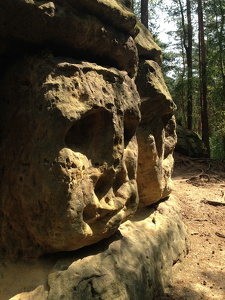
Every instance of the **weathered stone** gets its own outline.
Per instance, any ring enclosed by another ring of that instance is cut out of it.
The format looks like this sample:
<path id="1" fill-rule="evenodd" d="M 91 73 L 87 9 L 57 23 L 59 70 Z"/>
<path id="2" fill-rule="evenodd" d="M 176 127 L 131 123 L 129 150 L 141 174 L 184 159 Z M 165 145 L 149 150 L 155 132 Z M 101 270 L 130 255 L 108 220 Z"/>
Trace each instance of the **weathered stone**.
<path id="1" fill-rule="evenodd" d="M 86 12 L 96 16 L 101 20 L 110 25 L 120 30 L 127 32 L 134 37 L 138 32 L 136 25 L 137 19 L 135 14 L 130 10 L 127 9 L 132 7 L 131 6 L 130 0 L 126 1 L 127 0 L 67 0 L 72 6 L 82 10 Z"/>
<path id="2" fill-rule="evenodd" d="M 176 107 L 172 99 L 164 80 L 162 72 L 160 67 L 157 62 L 150 60 L 140 60 L 137 79 L 136 78 L 136 83 L 142 102 L 144 108 L 142 111 L 142 123 L 145 122 L 145 123 L 149 121 L 149 117 L 151 121 L 157 116 L 161 116 L 169 114 L 174 114 Z"/>
<path id="3" fill-rule="evenodd" d="M 49 258 L 44 258 L 33 264 L 33 268 L 37 271 L 32 273 L 25 263 L 20 262 L 17 266 L 20 270 L 21 277 L 26 279 L 21 282 L 21 286 L 16 289 L 12 281 L 13 275 L 7 277 L 7 272 L 11 266 L 10 264 L 0 268 L 3 275 L 3 280 L 0 284 L 8 285 L 12 286 L 12 289 L 4 290 L 3 299 L 8 299 L 8 295 L 12 296 L 17 294 L 17 296 L 10 299 L 16 300 L 21 299 L 25 300 L 32 299 L 49 300 L 64 299 L 69 300 L 80 299 L 91 300 L 95 299 L 110 300 L 118 299 L 123 300 L 147 300 L 160 299 L 160 297 L 170 281 L 172 269 L 176 261 L 180 260 L 187 252 L 189 246 L 186 229 L 181 219 L 180 209 L 177 200 L 173 197 L 151 208 L 140 209 L 132 219 L 124 223 L 119 227 L 119 231 L 109 239 L 92 246 L 70 254 L 63 254 Z M 28 291 L 18 295 L 18 293 L 22 290 Z M 27 280 L 27 271 L 30 275 Z M 48 275 L 47 269 L 51 270 Z M 7 282 L 3 281 L 7 278 Z"/>
<path id="4" fill-rule="evenodd" d="M 57 55 L 64 55 L 79 59 L 83 59 L 109 66 L 114 66 L 122 70 L 126 70 L 131 77 L 136 74 L 138 61 L 136 44 L 128 31 L 132 31 L 136 20 L 133 14 L 123 6 L 119 4 L 114 0 L 110 6 L 108 1 L 102 1 L 101 7 L 112 13 L 117 14 L 116 21 L 120 15 L 121 23 L 121 28 L 119 25 L 115 28 L 103 22 L 98 18 L 93 15 L 84 13 L 74 7 L 77 2 L 72 0 L 58 1 L 9 0 L 1 2 L 0 17 L 0 55 L 15 56 L 21 55 L 22 56 L 26 53 L 47 50 Z M 89 1 L 86 5 L 90 3 L 96 3 L 95 13 L 99 9 L 101 16 L 100 1 Z M 81 8 L 81 5 L 76 4 L 77 8 Z M 128 27 L 126 32 L 124 27 Z"/>
<path id="5" fill-rule="evenodd" d="M 64 261 L 58 263 L 49 276 L 48 280 L 48 284 L 50 288 L 48 299 L 53 300 L 64 296 L 65 299 L 72 299 L 81 297 L 82 294 L 85 299 L 132 299 L 137 300 L 141 299 L 145 300 L 154 299 L 163 294 L 163 289 L 168 283 L 171 276 L 172 267 L 175 261 L 185 255 L 187 248 L 186 230 L 181 220 L 177 205 L 171 198 L 168 202 L 159 204 L 155 211 L 151 208 L 141 211 L 132 219 L 120 226 L 120 235 L 117 241 L 110 243 L 107 250 L 98 254 L 81 259 L 77 264 L 75 261 L 71 264 Z"/>
<path id="6" fill-rule="evenodd" d="M 167 89 L 159 65 L 161 61 L 161 50 L 155 43 L 149 31 L 139 22 L 131 11 L 131 0 L 9 0 L 1 1 L 0 14 L 0 86 L 1 116 L 0 131 L 1 137 L 0 160 L 0 254 L 11 257 L 37 257 L 43 254 L 52 253 L 27 263 L 20 261 L 16 264 L 5 260 L 0 261 L 0 289 L 1 299 L 27 300 L 86 299 L 151 300 L 159 298 L 170 279 L 173 265 L 185 255 L 188 246 L 186 229 L 181 219 L 176 200 L 171 197 L 165 201 L 137 210 L 138 206 L 148 206 L 169 196 L 171 189 L 171 175 L 173 168 L 173 151 L 176 141 L 174 112 L 175 106 Z M 141 109 L 142 119 L 138 128 Z M 138 67 L 138 55 L 142 59 Z"/>
<path id="7" fill-rule="evenodd" d="M 196 133 L 178 124 L 177 125 L 177 132 L 178 140 L 175 149 L 175 151 L 182 154 L 187 156 L 196 158 L 203 157 L 207 157 L 207 153 L 206 148 L 203 142 Z"/>
<path id="8" fill-rule="evenodd" d="M 153 60 L 159 64 L 163 63 L 162 62 L 161 48 L 155 43 L 152 35 L 148 29 L 138 20 L 137 19 L 137 23 L 138 33 L 134 40 L 137 46 L 139 57 L 143 59 Z"/>
<path id="9" fill-rule="evenodd" d="M 172 154 L 176 143 L 176 129 L 174 115 L 176 107 L 165 84 L 159 65 L 153 61 L 140 61 L 138 76 L 136 80 L 137 87 L 141 98 L 141 111 L 142 119 L 137 132 L 139 150 L 138 167 L 138 177 L 137 177 L 140 202 L 140 206 L 145 206 L 156 202 L 168 196 L 172 189 L 171 175 L 173 170 L 173 158 Z"/>
<path id="10" fill-rule="evenodd" d="M 1 249 L 13 256 L 21 252 L 29 256 L 36 256 L 46 252 L 69 251 L 94 243 L 114 233 L 118 226 L 132 215 L 137 210 L 138 200 L 136 184 L 137 148 L 135 133 L 140 118 L 139 105 L 139 97 L 134 82 L 126 73 L 113 69 L 107 69 L 91 63 L 77 63 L 70 59 L 30 57 L 14 66 L 5 77 L 1 85 L 3 100 L 1 112 L 3 145 L 1 149 L 1 163 L 3 170 L 1 185 L 1 212 L 0 216 L 1 230 Z"/>

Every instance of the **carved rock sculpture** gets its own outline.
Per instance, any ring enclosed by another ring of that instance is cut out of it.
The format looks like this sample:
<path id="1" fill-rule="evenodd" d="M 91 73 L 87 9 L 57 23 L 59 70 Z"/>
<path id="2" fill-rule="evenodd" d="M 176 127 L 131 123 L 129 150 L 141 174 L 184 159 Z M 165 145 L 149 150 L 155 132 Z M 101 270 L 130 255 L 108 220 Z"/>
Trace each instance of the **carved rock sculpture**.
<path id="1" fill-rule="evenodd" d="M 176 142 L 174 112 L 175 106 L 165 85 L 160 67 L 162 50 L 155 44 L 149 31 L 143 26 L 130 9 L 131 0 L 0 0 L 0 120 L 0 275 L 0 300 L 45 300 L 65 299 L 70 300 L 117 299 L 124 300 L 155 299 L 161 296 L 171 277 L 172 266 L 186 254 L 188 248 L 187 233 L 179 212 L 177 200 L 169 196 L 172 188 L 171 175 L 173 168 L 173 152 Z M 32 265 L 20 260 L 15 263 L 6 259 L 27 258 L 32 257 Z"/>
<path id="2" fill-rule="evenodd" d="M 4 102 L 2 106 L 2 135 L 3 145 L 1 153 L 2 165 L 1 201 L 2 249 L 14 255 L 21 252 L 34 257 L 42 253 L 76 249 L 95 242 L 112 234 L 120 224 L 136 211 L 138 205 L 137 184 L 140 197 L 140 206 L 147 206 L 168 196 L 172 190 L 171 177 L 173 166 L 172 154 L 176 141 L 174 114 L 175 106 L 165 85 L 159 65 L 161 61 L 161 50 L 154 42 L 150 33 L 128 8 L 130 4 L 120 0 L 108 1 L 46 1 L 23 0 L 3 2 L 0 12 L 0 37 L 3 46 L 0 52 L 1 56 L 7 60 L 8 55 L 15 53 L 14 45 L 18 46 L 18 57 L 23 51 L 31 52 L 26 59 L 19 62 L 2 77 L 2 90 Z M 82 57 L 114 65 L 123 70 L 101 67 L 92 63 L 79 63 L 67 58 L 55 59 L 54 55 L 61 53 L 75 57 Z M 137 131 L 139 152 L 138 156 L 135 134 L 140 117 L 139 104 L 139 94 L 141 98 L 141 122 Z M 11 18 L 16 10 L 20 10 L 21 14 L 26 16 L 26 22 L 22 22 L 20 17 Z M 136 77 L 137 65 L 138 71 L 135 83 L 128 75 Z M 137 154 L 138 158 L 138 174 L 136 183 Z M 36 218 L 44 212 L 43 219 Z M 137 52 L 141 60 L 138 64 Z M 39 55 L 33 55 L 34 49 Z M 104 15 L 108 12 L 107 21 Z"/>
<path id="3" fill-rule="evenodd" d="M 140 206 L 146 206 L 165 198 L 171 193 L 172 187 L 171 177 L 173 168 L 173 153 L 176 143 L 176 126 L 174 116 L 174 114 L 176 107 L 166 86 L 159 65 L 153 61 L 146 61 L 140 60 L 139 71 L 136 81 L 137 86 L 141 99 L 141 114 L 142 118 L 137 133 L 139 149 L 138 170 L 138 179 L 137 177 L 140 200 Z"/>
<path id="4" fill-rule="evenodd" d="M 76 63 L 72 60 L 66 61 L 33 57 L 16 65 L 3 79 L 4 118 L 2 127 L 4 143 L 1 154 L 1 163 L 3 167 L 1 207 L 2 247 L 11 251 L 21 251 L 31 256 L 35 248 L 39 249 L 40 253 L 73 250 L 95 242 L 114 233 L 120 224 L 136 211 L 138 204 L 136 181 L 137 153 L 137 146 L 135 134 L 140 117 L 139 107 L 139 96 L 133 81 L 126 73 L 88 63 Z"/>
<path id="5" fill-rule="evenodd" d="M 182 260 L 189 242 L 185 239 L 186 229 L 181 219 L 177 199 L 170 197 L 167 201 L 161 202 L 158 206 L 141 209 L 129 220 L 121 225 L 118 232 L 110 238 L 90 247 L 86 247 L 68 255 L 55 255 L 49 259 L 43 258 L 33 263 L 32 268 L 22 261 L 16 264 L 18 273 L 9 273 L 14 266 L 8 262 L 4 267 L 0 268 L 2 276 L 0 287 L 2 299 L 19 300 L 28 300 L 83 299 L 88 300 L 99 299 L 106 300 L 110 299 L 135 300 L 163 299 L 164 288 L 171 280 L 172 271 L 178 258 Z M 21 277 L 15 276 L 19 273 Z M 21 281 L 20 286 L 17 281 Z M 11 288 L 6 289 L 7 285 Z"/>
<path id="6" fill-rule="evenodd" d="M 131 0 L 0 0 L 0 96 L 1 110 L 0 135 L 1 139 L 0 158 L 0 255 L 10 257 L 39 257 L 33 266 L 20 262 L 22 278 L 12 290 L 8 285 L 16 274 L 14 262 L 0 264 L 1 281 L 0 288 L 3 299 L 66 299 L 154 299 L 163 293 L 164 288 L 169 281 L 171 266 L 185 254 L 188 247 L 185 227 L 182 222 L 176 200 L 171 197 L 166 200 L 172 190 L 171 175 L 174 166 L 172 154 L 176 143 L 174 112 L 175 106 L 165 85 L 160 67 L 161 59 L 161 50 L 154 42 L 150 33 L 137 19 L 131 9 Z"/>

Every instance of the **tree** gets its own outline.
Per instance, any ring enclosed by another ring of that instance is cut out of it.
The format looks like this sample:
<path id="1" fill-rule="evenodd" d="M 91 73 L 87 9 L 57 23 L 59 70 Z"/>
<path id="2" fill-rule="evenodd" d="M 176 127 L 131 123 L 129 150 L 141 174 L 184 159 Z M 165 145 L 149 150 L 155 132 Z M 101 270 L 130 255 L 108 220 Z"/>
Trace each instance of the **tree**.
<path id="1" fill-rule="evenodd" d="M 182 27 L 183 33 L 182 32 L 183 37 L 182 39 L 184 48 L 186 53 L 187 71 L 187 128 L 191 130 L 192 130 L 193 109 L 192 107 L 193 103 L 192 86 L 193 74 L 192 67 L 193 69 L 192 58 L 192 47 L 193 31 L 192 27 L 191 6 L 191 2 L 190 0 L 186 0 L 186 8 L 183 7 L 184 5 L 181 0 L 178 0 L 180 10 L 181 20 Z M 185 22 L 184 10 L 186 10 L 186 18 L 187 22 Z"/>
<path id="2" fill-rule="evenodd" d="M 156 11 L 157 8 L 160 4 L 159 0 L 134 0 L 133 3 L 133 10 L 137 16 L 145 26 L 146 28 L 150 30 L 153 36 L 155 37 L 157 36 L 159 24 L 157 24 L 157 16 L 158 18 Z"/>
<path id="3" fill-rule="evenodd" d="M 217 1 L 214 0 L 213 3 L 215 13 L 216 21 L 216 34 L 218 42 L 219 48 L 219 59 L 221 75 L 222 80 L 223 92 L 223 101 L 225 101 L 225 74 L 224 55 L 224 34 L 225 14 L 225 7 L 221 0 L 217 0 Z"/>
<path id="4" fill-rule="evenodd" d="M 207 89 L 206 65 L 206 56 L 205 37 L 204 32 L 203 15 L 202 0 L 198 0 L 198 13 L 199 35 L 199 54 L 200 86 L 200 96 L 201 110 L 202 132 L 202 139 L 205 144 L 207 151 L 209 157 L 210 155 L 209 132 L 208 113 Z"/>
<path id="5" fill-rule="evenodd" d="M 186 0 L 187 12 L 187 22 L 188 20 L 187 29 L 187 44 L 185 50 L 186 50 L 187 62 L 188 76 L 187 81 L 188 85 L 187 90 L 187 125 L 188 129 L 192 130 L 192 126 L 193 100 L 192 88 L 193 72 L 192 53 L 192 45 L 193 33 L 192 24 L 191 9 L 191 5 L 190 0 Z"/>
<path id="6" fill-rule="evenodd" d="M 201 136 L 206 146 L 209 156 L 211 152 L 213 158 L 225 159 L 225 0 L 175 0 L 167 1 L 149 0 L 148 5 L 149 18 L 148 23 L 149 28 L 162 50 L 164 60 L 162 67 L 167 85 L 178 108 L 176 115 L 178 121 L 179 121 L 188 128 L 193 130 Z M 165 44 L 160 41 L 157 31 L 163 21 L 157 11 L 160 15 L 162 10 L 167 13 L 168 19 L 176 24 L 176 29 L 170 32 L 170 43 Z M 137 0 L 133 3 L 139 3 L 139 13 L 142 0 Z"/>
<path id="7" fill-rule="evenodd" d="M 141 21 L 146 28 L 148 28 L 148 18 L 149 20 L 148 15 L 148 0 L 141 0 Z"/>
<path id="8" fill-rule="evenodd" d="M 225 69 L 224 65 L 225 57 L 225 9 L 224 0 L 212 0 L 204 3 L 205 29 L 207 44 L 207 85 L 208 89 L 207 93 L 208 99 L 210 131 L 210 144 L 212 157 L 225 160 Z"/>

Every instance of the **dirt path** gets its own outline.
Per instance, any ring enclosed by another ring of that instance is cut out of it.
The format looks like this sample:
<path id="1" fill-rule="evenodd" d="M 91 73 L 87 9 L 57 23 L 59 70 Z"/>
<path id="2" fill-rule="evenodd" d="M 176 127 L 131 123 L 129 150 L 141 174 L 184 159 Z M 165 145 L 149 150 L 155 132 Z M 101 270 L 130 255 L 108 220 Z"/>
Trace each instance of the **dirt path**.
<path id="1" fill-rule="evenodd" d="M 214 161 L 199 160 L 190 159 L 181 155 L 175 154 L 175 168 L 173 177 L 174 183 L 174 194 L 180 199 L 181 203 L 183 219 L 188 228 L 191 244 L 189 253 L 182 263 L 176 267 L 181 268 L 174 279 L 172 285 L 169 289 L 167 299 L 181 300 L 197 300 L 202 299 L 207 300 L 212 299 L 225 300 L 225 165 L 220 164 Z M 215 205 L 218 203 L 208 202 L 209 201 L 222 202 L 224 205 Z"/>

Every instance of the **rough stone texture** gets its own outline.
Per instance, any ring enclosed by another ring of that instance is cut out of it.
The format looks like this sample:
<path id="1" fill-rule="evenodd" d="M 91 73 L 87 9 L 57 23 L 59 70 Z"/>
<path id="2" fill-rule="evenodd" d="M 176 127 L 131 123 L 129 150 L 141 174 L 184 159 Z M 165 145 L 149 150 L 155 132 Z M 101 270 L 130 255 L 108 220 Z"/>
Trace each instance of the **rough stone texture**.
<path id="1" fill-rule="evenodd" d="M 207 157 L 207 152 L 204 144 L 197 134 L 195 132 L 191 131 L 180 125 L 177 125 L 177 132 L 178 140 L 175 149 L 175 151 L 182 154 L 187 156 L 196 158 L 203 157 Z"/>
<path id="2" fill-rule="evenodd" d="M 76 63 L 72 60 L 31 57 L 19 63 L 9 71 L 2 82 L 3 98 L 3 112 L 2 132 L 4 143 L 1 153 L 1 163 L 3 170 L 1 185 L 1 248 L 12 254 L 22 252 L 30 256 L 50 252 L 74 250 L 97 241 L 114 233 L 118 226 L 133 214 L 137 210 L 138 200 L 136 182 L 137 148 L 135 133 L 140 118 L 139 105 L 139 97 L 134 82 L 126 73 L 113 69 L 108 69 L 89 63 Z"/>
<path id="3" fill-rule="evenodd" d="M 139 20 L 137 20 L 137 24 L 138 32 L 139 32 L 135 38 L 135 42 L 138 50 L 138 54 L 140 58 L 144 59 L 153 60 L 159 64 L 163 63 L 162 62 L 161 48 L 155 43 L 151 33 L 150 32 Z"/>
<path id="4" fill-rule="evenodd" d="M 138 28 L 136 27 L 137 19 L 134 13 L 127 8 L 131 8 L 131 0 L 67 0 L 72 6 L 96 16 L 103 21 L 108 24 L 118 29 L 129 33 L 130 35 L 135 36 L 138 32 Z"/>
<path id="5" fill-rule="evenodd" d="M 173 170 L 173 152 L 176 142 L 176 126 L 174 116 L 174 112 L 176 107 L 165 84 L 160 67 L 155 61 L 141 61 L 139 67 L 139 72 L 136 81 L 137 86 L 141 99 L 141 113 L 142 117 L 141 122 L 138 128 L 137 135 L 139 148 L 138 169 L 138 177 L 137 177 L 140 201 L 140 206 L 146 206 L 158 201 L 168 196 L 172 189 L 171 175 Z"/>
<path id="6" fill-rule="evenodd" d="M 4 290 L 2 294 L 4 300 L 10 297 L 14 300 L 22 299 L 49 300 L 64 299 L 68 300 L 81 299 L 90 300 L 94 299 L 111 300 L 117 299 L 122 300 L 139 300 L 160 299 L 164 289 L 170 281 L 172 268 L 176 261 L 186 254 L 188 244 L 185 226 L 181 220 L 179 206 L 176 198 L 170 196 L 170 199 L 148 208 L 140 209 L 134 217 L 120 226 L 118 232 L 109 239 L 101 242 L 92 247 L 88 247 L 70 254 L 70 256 L 63 254 L 52 257 L 51 263 L 44 258 L 34 265 L 35 273 L 30 273 L 30 278 L 23 283 L 21 287 L 25 292 L 18 295 L 18 289 Z M 27 264 L 20 263 L 18 267 L 22 276 L 26 276 Z M 7 272 L 11 267 L 10 263 L 0 268 L 4 278 L 6 278 Z M 13 273 L 11 277 L 7 277 L 7 283 L 10 284 L 13 279 Z M 38 272 L 39 276 L 35 276 Z M 6 283 L 3 282 L 4 287 Z"/>
<path id="7" fill-rule="evenodd" d="M 155 44 L 150 33 L 136 18 L 130 9 L 131 0 L 55 0 L 51 1 L 27 0 L 0 0 L 0 118 L 0 179 L 0 254 L 4 257 L 0 262 L 0 290 L 1 300 L 15 299 L 56 300 L 60 299 L 145 300 L 157 299 L 169 281 L 173 264 L 185 254 L 188 248 L 186 231 L 181 219 L 176 202 L 172 197 L 166 200 L 172 190 L 171 175 L 173 168 L 173 151 L 176 141 L 174 113 L 175 106 L 165 85 L 159 65 L 161 61 L 161 49 Z M 31 262 L 8 263 L 6 257 L 37 257 L 45 253 L 49 254 Z M 148 206 L 162 199 L 165 201 L 149 207 L 140 208 L 135 215 L 138 206 Z"/>
<path id="8" fill-rule="evenodd" d="M 117 1 L 78 1 L 73 0 L 57 1 L 9 0 L 7 1 L 1 1 L 0 14 L 0 55 L 5 55 L 9 56 L 23 54 L 31 51 L 36 52 L 39 47 L 40 51 L 49 50 L 56 55 L 66 55 L 77 59 L 81 58 L 107 65 L 115 66 L 121 70 L 125 70 L 132 76 L 136 75 L 138 61 L 136 44 L 128 31 L 135 31 L 134 27 L 136 22 L 135 16 L 124 6 Z M 92 10 L 87 7 L 95 7 L 94 11 L 98 17 L 92 14 L 85 13 Z M 116 28 L 111 26 L 115 24 L 115 19 L 118 25 Z M 103 21 L 99 19 L 99 15 L 103 17 Z M 115 16 L 114 23 L 111 16 Z M 107 23 L 104 22 L 107 15 Z M 102 2 L 106 3 L 103 6 Z"/>

